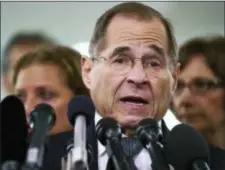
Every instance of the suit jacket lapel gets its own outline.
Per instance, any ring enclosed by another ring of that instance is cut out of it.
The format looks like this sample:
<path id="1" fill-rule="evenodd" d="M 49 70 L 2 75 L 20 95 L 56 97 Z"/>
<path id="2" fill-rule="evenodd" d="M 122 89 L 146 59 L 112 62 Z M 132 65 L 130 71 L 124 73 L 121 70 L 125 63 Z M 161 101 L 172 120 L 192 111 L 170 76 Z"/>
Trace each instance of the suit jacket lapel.
<path id="1" fill-rule="evenodd" d="M 92 160 L 90 164 L 90 169 L 93 170 L 98 170 L 98 149 L 96 133 L 95 126 L 95 122 L 93 121 L 90 125 L 87 130 L 87 143 L 91 146 L 93 154 Z M 168 139 L 169 132 L 170 132 L 165 123 L 163 119 L 162 121 L 162 129 L 163 135 L 162 144 L 164 145 L 166 141 L 167 137 Z M 158 151 L 161 149 L 157 149 Z"/>
<path id="2" fill-rule="evenodd" d="M 166 142 L 168 138 L 170 132 L 167 126 L 166 125 L 165 121 L 164 120 L 160 121 L 163 123 L 161 125 L 163 136 L 161 143 L 164 145 Z"/>
<path id="3" fill-rule="evenodd" d="M 163 150 L 159 144 L 153 144 L 155 145 L 151 147 L 154 147 L 157 160 L 155 161 L 157 161 L 156 164 L 158 164 L 160 170 L 168 170 L 169 168 L 167 163 L 166 162 L 165 156 Z M 162 122 L 161 126 L 163 135 L 160 141 L 161 144 L 164 145 L 167 139 L 169 134 L 169 130 L 166 125 L 163 119 Z"/>
<path id="4" fill-rule="evenodd" d="M 98 149 L 97 140 L 95 127 L 95 123 L 94 121 L 92 122 L 91 123 L 87 130 L 87 142 L 90 147 L 91 145 L 92 151 L 92 160 L 89 166 L 89 169 L 92 170 L 98 170 Z"/>

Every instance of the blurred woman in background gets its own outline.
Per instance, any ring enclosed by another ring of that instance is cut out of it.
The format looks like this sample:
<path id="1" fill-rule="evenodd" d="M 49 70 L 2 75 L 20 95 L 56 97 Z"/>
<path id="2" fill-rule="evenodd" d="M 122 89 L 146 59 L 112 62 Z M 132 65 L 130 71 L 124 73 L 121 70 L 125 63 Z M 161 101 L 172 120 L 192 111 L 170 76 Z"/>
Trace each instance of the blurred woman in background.
<path id="1" fill-rule="evenodd" d="M 191 125 L 200 131 L 210 145 L 210 156 L 213 170 L 220 170 L 225 169 L 225 40 L 224 36 L 211 36 L 207 37 L 200 37 L 192 39 L 182 45 L 179 51 L 179 61 L 181 64 L 180 74 L 178 78 L 177 88 L 173 97 L 172 108 L 180 121 Z"/>
<path id="2" fill-rule="evenodd" d="M 81 70 L 80 66 L 81 54 L 68 47 L 57 45 L 52 45 L 50 46 L 44 46 L 31 52 L 27 53 L 17 62 L 14 70 L 13 81 L 15 89 L 15 93 L 22 101 L 25 107 L 27 120 L 31 111 L 38 103 L 47 103 L 52 106 L 55 111 L 56 117 L 56 121 L 49 133 L 49 143 L 46 155 L 46 159 L 44 159 L 44 169 L 49 170 L 61 170 L 61 159 L 66 153 L 66 147 L 68 142 L 73 136 L 73 128 L 70 124 L 67 117 L 67 111 L 68 103 L 73 96 L 79 94 L 89 94 L 83 83 L 80 72 Z"/>

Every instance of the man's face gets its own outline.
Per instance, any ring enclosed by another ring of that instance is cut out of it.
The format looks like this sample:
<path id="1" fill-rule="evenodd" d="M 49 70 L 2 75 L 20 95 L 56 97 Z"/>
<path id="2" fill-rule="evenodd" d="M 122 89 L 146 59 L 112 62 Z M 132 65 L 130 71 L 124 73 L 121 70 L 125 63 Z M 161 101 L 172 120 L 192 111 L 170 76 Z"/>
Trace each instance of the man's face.
<path id="1" fill-rule="evenodd" d="M 118 15 L 114 17 L 108 27 L 105 37 L 105 47 L 97 58 L 105 57 L 107 61 L 101 60 L 93 61 L 93 63 L 87 60 L 84 61 L 82 67 L 85 84 L 90 90 L 92 98 L 96 106 L 97 110 L 101 116 L 110 116 L 116 119 L 123 127 L 134 128 L 139 122 L 141 120 L 148 117 L 158 120 L 164 116 L 168 107 L 174 86 L 177 68 L 172 72 L 169 66 L 169 58 L 167 54 L 168 48 L 166 32 L 162 23 L 157 19 L 153 19 L 149 21 L 139 21 L 133 18 Z M 132 67 L 126 71 L 125 71 L 119 67 L 114 67 L 113 63 L 119 65 L 125 64 L 130 57 L 135 61 Z M 140 59 L 148 60 L 147 64 L 143 64 Z"/>
<path id="2" fill-rule="evenodd" d="M 216 129 L 225 123 L 224 98 L 225 93 L 223 88 L 214 88 L 208 89 L 207 86 L 208 82 L 214 83 L 218 82 L 218 79 L 211 70 L 206 63 L 203 56 L 201 54 L 197 54 L 192 56 L 192 57 L 182 70 L 178 78 L 178 82 L 177 89 L 174 95 L 173 100 L 173 106 L 176 112 L 179 119 L 184 122 L 188 123 L 192 125 L 199 130 L 203 132 L 208 132 Z M 181 88 L 185 85 L 187 87 L 187 84 L 189 84 L 189 88 Z M 197 90 L 191 90 L 191 88 L 195 89 Z"/>

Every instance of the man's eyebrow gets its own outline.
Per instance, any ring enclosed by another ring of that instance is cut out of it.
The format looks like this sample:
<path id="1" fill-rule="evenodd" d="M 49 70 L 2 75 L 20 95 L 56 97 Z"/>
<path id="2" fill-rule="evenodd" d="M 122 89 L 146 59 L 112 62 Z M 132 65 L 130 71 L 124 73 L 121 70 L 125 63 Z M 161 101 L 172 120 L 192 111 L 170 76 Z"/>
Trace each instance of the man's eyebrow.
<path id="1" fill-rule="evenodd" d="M 121 47 L 117 47 L 112 51 L 111 56 L 113 56 L 118 55 L 116 54 L 123 52 L 131 50 L 130 49 L 130 47 L 126 46 L 119 46 Z"/>
<path id="2" fill-rule="evenodd" d="M 152 49 L 157 52 L 160 56 L 165 56 L 165 51 L 163 50 L 164 49 L 154 44 L 150 44 L 152 45 L 148 45 L 148 48 Z"/>

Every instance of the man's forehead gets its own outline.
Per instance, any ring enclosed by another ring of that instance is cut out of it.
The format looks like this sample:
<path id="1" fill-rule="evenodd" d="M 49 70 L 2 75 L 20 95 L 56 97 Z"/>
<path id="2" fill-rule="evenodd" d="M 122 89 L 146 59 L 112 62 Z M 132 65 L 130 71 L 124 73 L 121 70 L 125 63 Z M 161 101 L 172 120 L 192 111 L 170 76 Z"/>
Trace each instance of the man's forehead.
<path id="1" fill-rule="evenodd" d="M 132 18 L 121 16 L 117 16 L 112 19 L 108 26 L 105 35 L 104 40 L 105 46 L 104 44 L 105 49 L 113 50 L 113 48 L 117 48 L 116 47 L 121 45 L 126 46 L 139 46 L 143 44 L 155 44 L 160 47 L 165 49 L 166 52 L 168 47 L 167 35 L 164 26 L 160 20 L 156 18 L 148 21 L 144 20 L 140 20 L 140 21 L 134 18 Z"/>
<path id="2" fill-rule="evenodd" d="M 143 53 L 147 52 L 154 51 L 163 56 L 165 55 L 165 51 L 164 48 L 158 45 L 151 43 L 153 44 L 147 43 L 140 43 L 136 44 L 128 43 L 120 43 L 122 44 L 117 44 L 109 46 L 108 47 L 108 48 L 103 51 L 102 54 L 106 54 L 106 55 L 108 54 L 124 52 L 132 52 Z"/>

